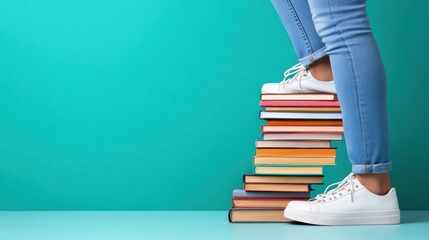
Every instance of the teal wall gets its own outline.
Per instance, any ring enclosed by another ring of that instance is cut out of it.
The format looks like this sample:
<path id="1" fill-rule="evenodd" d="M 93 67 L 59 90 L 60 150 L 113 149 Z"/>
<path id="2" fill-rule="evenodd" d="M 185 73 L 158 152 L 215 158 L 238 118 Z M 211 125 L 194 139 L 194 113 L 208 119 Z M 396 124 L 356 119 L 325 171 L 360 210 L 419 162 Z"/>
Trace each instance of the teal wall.
<path id="1" fill-rule="evenodd" d="M 231 191 L 241 187 L 242 174 L 250 172 L 255 140 L 260 138 L 259 93 L 262 84 L 269 81 L 280 81 L 284 70 L 297 62 L 291 44 L 269 0 L 213 1 L 170 0 L 158 1 L 44 0 L 24 1 L 0 1 L 0 210 L 154 210 L 165 209 L 216 210 L 229 208 Z M 429 162 L 426 152 L 429 116 L 426 97 L 429 86 L 425 66 L 427 55 L 429 1 L 407 1 L 369 0 L 371 23 L 386 65 L 388 81 L 391 151 L 393 164 L 392 180 L 398 191 L 402 209 L 429 209 L 425 199 L 429 195 L 424 186 Z M 335 143 L 339 149 L 338 166 L 326 168 L 326 182 L 338 181 L 351 170 L 343 143 Z"/>

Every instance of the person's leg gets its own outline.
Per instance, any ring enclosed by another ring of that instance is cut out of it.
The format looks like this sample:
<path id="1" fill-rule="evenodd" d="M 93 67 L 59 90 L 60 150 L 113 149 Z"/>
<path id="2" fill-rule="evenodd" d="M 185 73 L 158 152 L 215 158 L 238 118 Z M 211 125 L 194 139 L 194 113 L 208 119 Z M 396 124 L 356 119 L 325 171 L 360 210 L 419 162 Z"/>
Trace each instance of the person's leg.
<path id="1" fill-rule="evenodd" d="M 314 62 L 326 56 L 326 47 L 322 40 L 316 31 L 310 10 L 307 0 L 271 0 L 274 7 L 292 43 L 300 63 L 307 67 L 311 65 Z"/>
<path id="2" fill-rule="evenodd" d="M 317 33 L 312 20 L 311 19 L 311 12 L 307 0 L 271 0 L 274 7 L 292 43 L 299 60 L 303 65 L 307 67 L 314 77 L 318 80 L 325 81 L 329 81 L 333 79 L 329 58 L 326 52 L 326 47 Z"/>
<path id="3" fill-rule="evenodd" d="M 278 83 L 267 83 L 262 86 L 261 93 L 306 93 L 323 92 L 336 93 L 332 75 L 329 58 L 326 53 L 326 47 L 317 33 L 311 18 L 311 14 L 307 0 L 271 0 L 273 5 L 279 16 L 289 36 L 298 57 L 299 63 L 285 71 L 283 80 Z"/>
<path id="4" fill-rule="evenodd" d="M 370 27 L 366 11 L 366 0 L 309 0 L 313 20 L 317 31 L 326 45 L 328 54 L 330 58 L 338 96 L 343 115 L 344 134 L 349 157 L 352 164 L 352 172 L 356 174 L 385 173 L 392 169 L 389 153 L 387 107 L 386 75 L 381 57 Z"/>
<path id="5" fill-rule="evenodd" d="M 366 0 L 309 0 L 312 17 L 317 32 L 326 46 L 331 62 L 335 85 L 343 116 L 344 134 L 348 153 L 352 166 L 352 173 L 339 183 L 337 188 L 319 195 L 310 202 L 294 201 L 290 202 L 285 210 L 285 216 L 295 220 L 310 223 L 326 225 L 383 224 L 395 224 L 400 222 L 400 212 L 395 188 L 391 188 L 388 173 L 392 169 L 389 153 L 386 78 L 382 60 L 370 27 L 366 11 Z"/>

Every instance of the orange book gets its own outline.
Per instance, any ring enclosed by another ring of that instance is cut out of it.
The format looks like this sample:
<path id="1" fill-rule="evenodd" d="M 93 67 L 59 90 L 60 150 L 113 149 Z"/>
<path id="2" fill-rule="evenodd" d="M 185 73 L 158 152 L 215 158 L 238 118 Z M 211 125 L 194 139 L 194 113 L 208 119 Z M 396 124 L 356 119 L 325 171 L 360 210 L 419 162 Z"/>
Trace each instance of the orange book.
<path id="1" fill-rule="evenodd" d="M 311 157 L 321 157 L 336 156 L 336 148 L 302 148 L 298 149 L 276 148 L 257 148 L 256 151 L 256 156 L 290 156 Z"/>
<path id="2" fill-rule="evenodd" d="M 342 120 L 267 120 L 266 126 L 267 125 L 277 126 L 280 125 L 299 126 L 342 126 Z"/>

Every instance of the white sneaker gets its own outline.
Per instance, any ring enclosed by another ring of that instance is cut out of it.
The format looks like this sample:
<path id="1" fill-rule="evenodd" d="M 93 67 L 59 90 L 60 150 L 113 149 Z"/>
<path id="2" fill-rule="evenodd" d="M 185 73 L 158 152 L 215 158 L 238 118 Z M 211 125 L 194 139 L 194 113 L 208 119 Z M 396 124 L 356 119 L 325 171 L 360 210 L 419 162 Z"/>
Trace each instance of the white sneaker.
<path id="1" fill-rule="evenodd" d="M 305 66 L 299 63 L 284 72 L 284 78 L 281 82 L 277 83 L 265 83 L 262 87 L 261 92 L 264 94 L 268 94 L 299 93 L 321 93 L 319 92 L 328 93 L 336 93 L 335 85 L 333 80 L 329 81 L 321 81 L 314 78 L 311 73 Z"/>
<path id="2" fill-rule="evenodd" d="M 339 182 L 329 185 L 323 194 L 319 194 L 314 198 L 307 201 L 291 201 L 287 206 L 284 212 L 284 217 L 297 221 L 311 224 L 322 225 L 357 225 L 380 224 L 400 224 L 400 212 L 395 188 L 391 188 L 387 194 L 383 195 L 378 195 L 371 192 L 364 186 L 359 181 L 354 174 L 350 173 L 346 178 Z M 339 184 L 336 188 L 326 192 L 329 188 L 335 184 Z"/>

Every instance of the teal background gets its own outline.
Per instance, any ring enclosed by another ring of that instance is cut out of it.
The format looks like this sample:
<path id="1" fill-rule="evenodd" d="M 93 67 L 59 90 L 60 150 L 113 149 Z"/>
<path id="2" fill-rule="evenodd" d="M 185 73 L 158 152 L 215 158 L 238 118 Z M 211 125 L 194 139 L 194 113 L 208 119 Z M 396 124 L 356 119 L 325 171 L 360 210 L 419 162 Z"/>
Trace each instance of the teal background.
<path id="1" fill-rule="evenodd" d="M 24 1 L 0 1 L 0 210 L 227 210 L 230 206 L 231 190 L 241 187 L 242 174 L 251 172 L 251 160 L 255 150 L 254 141 L 261 138 L 258 100 L 261 85 L 266 82 L 280 81 L 284 70 L 297 62 L 292 46 L 270 0 L 228 0 L 206 1 L 177 0 L 151 1 L 123 0 L 119 1 L 75 0 L 56 1 L 52 0 Z M 369 0 L 368 7 L 371 23 L 386 66 L 388 81 L 391 153 L 393 163 L 392 180 L 398 191 L 401 210 L 429 209 L 425 200 L 429 194 L 424 186 L 429 162 L 426 154 L 429 116 L 426 101 L 428 85 L 425 63 L 427 55 L 429 1 L 407 1 Z M 339 152 L 336 167 L 327 167 L 325 183 L 341 180 L 350 170 L 344 143 L 335 143 Z"/>

